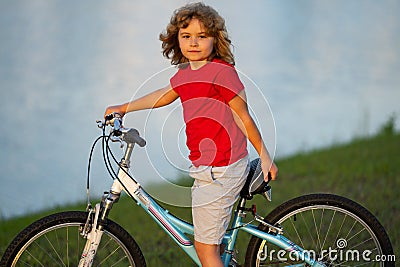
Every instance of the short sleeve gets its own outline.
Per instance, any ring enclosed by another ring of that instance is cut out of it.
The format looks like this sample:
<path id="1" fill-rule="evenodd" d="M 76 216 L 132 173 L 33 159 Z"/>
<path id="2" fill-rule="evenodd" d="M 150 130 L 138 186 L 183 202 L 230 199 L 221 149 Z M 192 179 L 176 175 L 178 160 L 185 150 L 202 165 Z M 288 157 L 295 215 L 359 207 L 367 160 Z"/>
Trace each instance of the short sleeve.
<path id="1" fill-rule="evenodd" d="M 240 79 L 236 70 L 233 66 L 225 66 L 218 74 L 215 79 L 214 84 L 216 85 L 216 89 L 217 89 L 224 100 L 227 103 L 231 100 L 237 95 L 244 89 L 244 86 Z"/>
<path id="2" fill-rule="evenodd" d="M 173 90 L 179 95 L 179 91 L 180 85 L 179 87 L 180 81 L 179 83 L 180 78 L 179 77 L 181 76 L 179 70 L 178 71 L 174 76 L 170 78 L 170 84 Z"/>

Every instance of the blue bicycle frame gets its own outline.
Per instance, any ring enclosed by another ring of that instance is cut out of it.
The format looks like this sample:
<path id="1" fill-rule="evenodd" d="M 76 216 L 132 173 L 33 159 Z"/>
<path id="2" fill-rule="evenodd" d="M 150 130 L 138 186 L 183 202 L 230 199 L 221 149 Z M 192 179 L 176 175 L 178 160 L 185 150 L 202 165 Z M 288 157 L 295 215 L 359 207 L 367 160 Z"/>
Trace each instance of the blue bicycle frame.
<path id="1" fill-rule="evenodd" d="M 128 144 L 124 159 L 122 159 L 118 173 L 118 180 L 114 180 L 110 193 L 119 195 L 122 190 L 132 197 L 138 205 L 144 209 L 177 244 L 199 267 L 201 265 L 192 242 L 186 235 L 194 235 L 193 225 L 176 217 L 163 208 L 133 179 L 128 174 L 129 164 L 129 160 L 133 148 L 133 144 Z M 291 252 L 293 256 L 304 261 L 304 264 L 296 265 L 291 266 L 305 266 L 306 263 L 312 266 L 326 266 L 311 258 L 304 250 L 286 238 L 279 232 L 268 233 L 259 229 L 255 225 L 242 222 L 243 210 L 237 209 L 232 224 L 232 230 L 224 236 L 223 242 L 225 245 L 225 250 L 222 256 L 224 266 L 228 266 L 231 261 L 239 229 L 276 245 L 286 251 Z M 245 201 L 243 198 L 240 204 L 244 208 Z"/>

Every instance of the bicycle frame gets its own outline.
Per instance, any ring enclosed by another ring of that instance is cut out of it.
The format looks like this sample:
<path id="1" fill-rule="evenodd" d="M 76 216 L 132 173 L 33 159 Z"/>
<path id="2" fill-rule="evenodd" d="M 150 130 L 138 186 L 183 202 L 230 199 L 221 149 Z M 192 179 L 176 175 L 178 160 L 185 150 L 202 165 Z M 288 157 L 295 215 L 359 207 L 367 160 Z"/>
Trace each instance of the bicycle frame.
<path id="1" fill-rule="evenodd" d="M 87 249 L 83 252 L 80 266 L 90 266 L 98 245 L 102 234 L 101 230 L 96 229 L 99 224 L 98 220 L 102 220 L 106 219 L 113 205 L 118 199 L 123 190 L 153 219 L 198 266 L 202 266 L 196 253 L 194 245 L 186 234 L 193 236 L 194 232 L 193 225 L 174 216 L 158 204 L 128 173 L 130 166 L 130 158 L 134 147 L 134 143 L 127 143 L 124 157 L 122 158 L 118 172 L 118 179 L 115 179 L 109 192 L 103 199 L 103 210 L 98 203 L 95 209 L 96 214 L 93 228 L 88 235 L 88 240 L 86 245 Z M 280 230 L 276 232 L 277 228 L 264 222 L 271 229 L 270 233 L 261 230 L 256 226 L 242 221 L 245 214 L 244 208 L 246 200 L 242 198 L 237 209 L 236 209 L 230 233 L 226 233 L 223 239 L 223 244 L 225 244 L 225 250 L 221 256 L 224 266 L 228 266 L 232 259 L 239 229 L 276 245 L 284 250 L 291 252 L 297 258 L 305 261 L 304 264 L 291 265 L 294 266 L 305 266 L 306 262 L 312 266 L 326 266 L 310 258 L 304 250 L 283 236 Z M 261 219 L 256 220 L 263 223 Z"/>

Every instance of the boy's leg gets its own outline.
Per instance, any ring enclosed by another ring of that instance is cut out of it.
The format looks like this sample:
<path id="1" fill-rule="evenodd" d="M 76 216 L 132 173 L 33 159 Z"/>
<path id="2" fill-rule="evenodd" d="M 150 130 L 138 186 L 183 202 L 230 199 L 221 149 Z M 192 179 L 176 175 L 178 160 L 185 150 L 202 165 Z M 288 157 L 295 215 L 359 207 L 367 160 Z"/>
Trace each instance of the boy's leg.
<path id="1" fill-rule="evenodd" d="M 202 265 L 202 267 L 223 267 L 223 264 L 220 255 L 220 246 L 218 245 L 210 245 L 195 241 L 195 245 L 196 251 Z"/>
<path id="2" fill-rule="evenodd" d="M 207 167 L 200 170 L 191 168 L 191 175 L 195 180 L 192 189 L 192 215 L 194 227 L 194 235 L 196 251 L 203 267 L 208 266 L 218 267 L 223 266 L 220 253 L 220 246 L 229 223 L 233 206 L 238 198 L 239 193 L 245 182 L 248 171 L 248 159 L 246 158 L 226 167 Z"/>

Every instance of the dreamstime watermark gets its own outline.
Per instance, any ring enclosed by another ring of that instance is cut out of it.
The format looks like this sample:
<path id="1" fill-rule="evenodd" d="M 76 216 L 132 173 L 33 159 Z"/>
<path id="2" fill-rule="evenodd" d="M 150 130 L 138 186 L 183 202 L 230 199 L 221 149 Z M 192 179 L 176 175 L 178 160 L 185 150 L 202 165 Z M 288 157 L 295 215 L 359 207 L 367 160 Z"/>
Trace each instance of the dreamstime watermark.
<path id="1" fill-rule="evenodd" d="M 289 251 L 283 250 L 276 250 L 272 249 L 268 251 L 267 245 L 266 247 L 265 245 L 263 250 L 258 252 L 258 259 L 261 261 L 267 261 L 265 260 L 274 261 L 278 260 L 282 262 L 293 261 L 293 262 L 302 260 L 303 258 L 307 258 L 315 259 L 322 262 L 395 262 L 396 258 L 395 255 L 386 255 L 374 254 L 374 250 L 365 249 L 365 250 L 350 249 L 346 249 L 347 245 L 347 240 L 343 238 L 339 238 L 336 243 L 336 248 L 329 247 L 318 252 L 311 250 L 303 250 L 300 254 L 298 249 L 294 249 Z"/>

